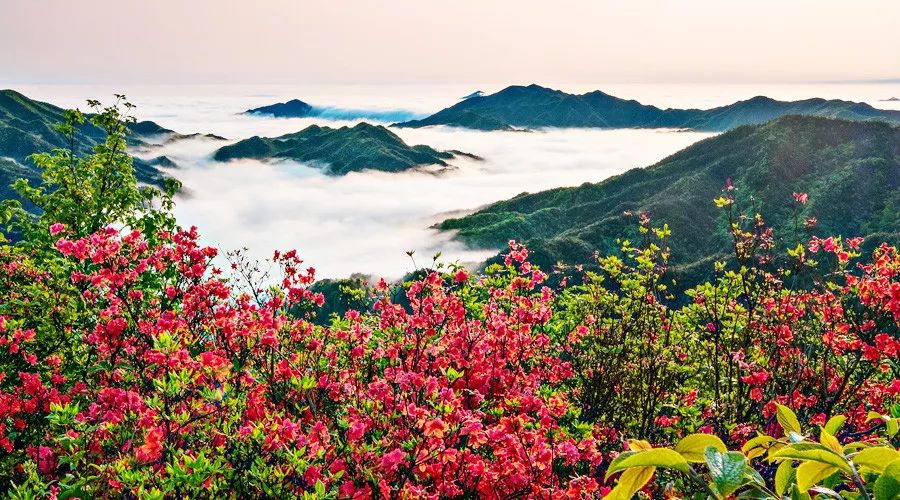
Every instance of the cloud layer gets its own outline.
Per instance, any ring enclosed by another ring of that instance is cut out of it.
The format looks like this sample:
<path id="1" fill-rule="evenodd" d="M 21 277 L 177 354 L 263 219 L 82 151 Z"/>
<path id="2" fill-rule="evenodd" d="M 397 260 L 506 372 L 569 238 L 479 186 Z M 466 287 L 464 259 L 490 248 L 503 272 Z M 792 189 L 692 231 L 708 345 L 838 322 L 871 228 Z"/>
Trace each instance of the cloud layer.
<path id="1" fill-rule="evenodd" d="M 367 171 L 339 177 L 324 176 L 318 168 L 293 162 L 266 163 L 248 160 L 219 164 L 208 159 L 219 143 L 197 140 L 183 141 L 152 152 L 169 156 L 182 167 L 174 173 L 185 183 L 188 195 L 178 199 L 176 213 L 181 223 L 199 226 L 205 240 L 229 250 L 247 245 L 256 257 L 267 257 L 275 249 L 296 248 L 324 277 L 339 277 L 358 272 L 396 279 L 414 267 L 405 251 L 414 251 L 418 264 L 428 263 L 435 252 L 442 251 L 444 261 L 478 262 L 494 254 L 494 250 L 469 250 L 429 227 L 447 216 L 524 192 L 597 181 L 636 166 L 648 165 L 704 137 L 709 134 L 652 130 L 552 130 L 529 133 L 479 132 L 448 128 L 394 130 L 410 144 L 426 144 L 439 149 L 456 149 L 482 156 L 486 161 L 457 158 L 451 162 L 455 169 L 440 175 L 421 170 L 397 174 Z M 272 134 L 285 133 L 306 125 L 308 120 L 267 120 L 264 127 Z"/>

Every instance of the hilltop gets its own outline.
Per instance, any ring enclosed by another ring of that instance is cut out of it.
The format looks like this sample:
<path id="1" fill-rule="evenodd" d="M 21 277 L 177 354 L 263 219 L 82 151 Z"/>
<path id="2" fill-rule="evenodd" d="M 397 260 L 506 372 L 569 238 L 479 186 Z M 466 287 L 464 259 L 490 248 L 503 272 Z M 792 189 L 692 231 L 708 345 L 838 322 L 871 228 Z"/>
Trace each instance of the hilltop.
<path id="1" fill-rule="evenodd" d="M 817 217 L 816 233 L 869 237 L 873 240 L 895 242 L 900 231 L 900 127 L 880 122 L 857 122 L 811 117 L 787 116 L 762 125 L 743 126 L 697 143 L 649 167 L 635 169 L 601 182 L 522 195 L 484 207 L 470 216 L 445 220 L 438 228 L 456 231 L 459 239 L 473 246 L 502 248 L 510 238 L 525 242 L 537 253 L 539 262 L 545 265 L 561 262 L 576 264 L 591 263 L 594 250 L 607 254 L 618 250 L 617 238 L 636 238 L 636 215 L 646 212 L 656 225 L 668 224 L 672 230 L 673 262 L 689 275 L 694 269 L 711 270 L 710 261 L 721 257 L 730 249 L 721 213 L 711 200 L 720 196 L 729 178 L 737 188 L 734 192 L 739 206 L 750 207 L 751 200 L 777 234 L 796 242 L 800 237 L 794 227 L 794 192 L 809 192 L 809 203 L 801 207 L 796 215 L 801 222 L 807 217 Z"/>
<path id="2" fill-rule="evenodd" d="M 421 120 L 414 120 L 398 123 L 393 126 L 415 128 L 433 125 L 444 125 L 486 130 L 509 130 L 525 128 L 559 127 L 602 128 L 682 128 L 713 131 L 723 131 L 742 125 L 762 123 L 786 115 L 804 115 L 853 120 L 879 120 L 900 123 L 900 111 L 881 110 L 864 103 L 816 98 L 797 101 L 781 101 L 761 96 L 710 109 L 665 109 L 631 100 L 622 99 L 599 91 L 576 95 L 531 84 L 527 86 L 511 86 L 488 96 L 472 96 Z"/>
<path id="3" fill-rule="evenodd" d="M 323 165 L 329 174 L 338 175 L 369 169 L 391 172 L 397 172 L 424 165 L 448 166 L 446 161 L 461 153 L 453 151 L 439 151 L 424 145 L 409 146 L 398 136 L 383 126 L 361 123 L 351 127 L 334 128 L 312 125 L 298 132 L 273 138 L 255 136 L 221 148 L 214 153 L 214 160 L 221 161 L 245 158 L 265 160 L 286 159 Z"/>
<path id="4" fill-rule="evenodd" d="M 298 99 L 293 99 L 286 102 L 264 106 L 247 110 L 244 114 L 253 114 L 270 115 L 276 117 L 306 117 L 314 115 L 314 108 L 309 104 Z"/>

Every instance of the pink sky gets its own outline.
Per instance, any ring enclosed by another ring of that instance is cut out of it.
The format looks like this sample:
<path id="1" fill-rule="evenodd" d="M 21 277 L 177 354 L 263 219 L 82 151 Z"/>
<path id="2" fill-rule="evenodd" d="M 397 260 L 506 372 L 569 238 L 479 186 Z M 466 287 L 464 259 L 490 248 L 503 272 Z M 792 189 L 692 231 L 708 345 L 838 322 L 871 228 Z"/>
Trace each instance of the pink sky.
<path id="1" fill-rule="evenodd" d="M 1 81 L 178 83 L 185 82 L 522 82 L 526 81 L 585 82 L 768 82 L 900 79 L 900 3 L 896 0 L 755 0 L 582 1 L 560 0 L 368 0 L 261 0 L 242 2 L 231 0 L 0 0 L 0 77 Z"/>

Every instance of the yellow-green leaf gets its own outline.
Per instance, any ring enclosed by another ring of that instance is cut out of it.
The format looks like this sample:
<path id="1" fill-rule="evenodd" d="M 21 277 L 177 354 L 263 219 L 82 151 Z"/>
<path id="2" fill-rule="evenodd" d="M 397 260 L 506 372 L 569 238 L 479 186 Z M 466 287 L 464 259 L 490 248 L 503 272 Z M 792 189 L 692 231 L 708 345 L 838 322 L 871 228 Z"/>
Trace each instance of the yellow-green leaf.
<path id="1" fill-rule="evenodd" d="M 784 432 L 785 436 L 788 436 L 792 432 L 799 434 L 801 434 L 800 424 L 794 412 L 786 406 L 780 404 L 776 404 L 777 409 L 776 412 L 776 418 Z"/>
<path id="2" fill-rule="evenodd" d="M 839 441 L 831 434 L 827 430 L 823 428 L 820 434 L 820 443 L 839 454 L 842 454 L 843 451 Z"/>
<path id="3" fill-rule="evenodd" d="M 758 457 L 763 455 L 766 453 L 766 449 L 761 447 L 755 447 L 757 448 L 752 448 L 750 451 L 745 454 L 748 460 L 751 460 Z"/>
<path id="4" fill-rule="evenodd" d="M 776 440 L 768 435 L 760 434 L 755 437 L 747 441 L 742 448 L 742 452 L 746 454 L 752 449 L 758 447 L 762 447 L 768 445 Z"/>
<path id="5" fill-rule="evenodd" d="M 721 197 L 715 199 L 714 202 L 715 204 L 718 208 L 722 208 L 730 205 L 733 203 L 733 199 L 723 197 L 719 196 Z"/>
<path id="6" fill-rule="evenodd" d="M 900 453 L 893 449 L 885 447 L 870 447 L 861 451 L 852 458 L 853 462 L 858 465 L 867 467 L 879 473 L 883 473 L 887 465 L 900 458 Z"/>
<path id="7" fill-rule="evenodd" d="M 689 435 L 684 438 L 675 446 L 674 450 L 683 456 L 689 462 L 700 463 L 704 462 L 704 452 L 707 446 L 711 446 L 720 452 L 726 452 L 726 447 L 722 440 L 715 435 L 699 433 Z"/>
<path id="8" fill-rule="evenodd" d="M 633 439 L 628 441 L 628 443 L 630 450 L 634 451 L 649 450 L 653 448 L 648 441 L 644 440 L 635 440 Z"/>
<path id="9" fill-rule="evenodd" d="M 655 471 L 655 467 L 635 467 L 624 471 L 618 479 L 615 487 L 603 498 L 607 500 L 630 500 L 652 477 Z"/>
<path id="10" fill-rule="evenodd" d="M 881 419 L 883 418 L 881 414 L 877 412 L 873 411 L 869 411 L 867 414 L 866 422 L 877 419 Z"/>
<path id="11" fill-rule="evenodd" d="M 838 468 L 825 463 L 809 461 L 801 463 L 796 470 L 796 476 L 797 486 L 800 491 L 806 492 L 810 488 L 816 485 L 825 478 L 838 471 Z"/>
<path id="12" fill-rule="evenodd" d="M 838 415 L 830 418 L 825 425 L 824 428 L 827 431 L 832 435 L 836 435 L 846 421 L 846 417 L 842 415 Z"/>
<path id="13" fill-rule="evenodd" d="M 790 461 L 783 461 L 777 468 L 775 476 L 775 483 L 776 493 L 783 497 L 788 487 L 795 478 L 795 471 Z"/>
<path id="14" fill-rule="evenodd" d="M 607 470 L 606 475 L 607 478 L 618 471 L 636 467 L 660 467 L 674 469 L 683 472 L 688 472 L 689 468 L 687 461 L 678 453 L 672 450 L 665 448 L 656 448 L 654 449 L 628 452 L 624 452 L 614 459 Z"/>
<path id="15" fill-rule="evenodd" d="M 827 464 L 838 468 L 846 472 L 850 472 L 849 464 L 845 461 L 843 457 L 837 454 L 833 451 L 817 443 L 799 443 L 785 447 L 773 455 L 774 458 L 789 459 L 798 460 L 802 462 L 815 462 Z"/>

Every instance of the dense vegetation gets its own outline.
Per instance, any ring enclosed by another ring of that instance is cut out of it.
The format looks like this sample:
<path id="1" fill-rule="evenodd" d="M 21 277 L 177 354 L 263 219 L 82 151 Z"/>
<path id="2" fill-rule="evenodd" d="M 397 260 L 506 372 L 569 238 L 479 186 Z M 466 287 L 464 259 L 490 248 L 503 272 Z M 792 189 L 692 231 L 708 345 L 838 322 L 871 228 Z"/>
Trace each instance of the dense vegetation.
<path id="1" fill-rule="evenodd" d="M 221 148 L 214 153 L 214 160 L 225 161 L 244 158 L 267 159 L 288 159 L 322 165 L 329 174 L 340 175 L 367 169 L 397 172 L 424 165 L 447 166 L 447 160 L 460 153 L 439 151 L 424 145 L 409 146 L 399 137 L 384 127 L 363 122 L 351 127 L 334 128 L 312 125 L 298 132 L 274 138 L 266 138 L 255 136 Z"/>
<path id="2" fill-rule="evenodd" d="M 488 96 L 473 96 L 421 120 L 414 120 L 396 124 L 401 127 L 420 127 L 432 125 L 446 125 L 485 130 L 507 130 L 526 128 L 559 127 L 635 128 L 684 128 L 721 131 L 748 124 L 758 124 L 786 115 L 807 115 L 854 120 L 880 120 L 900 123 L 900 111 L 880 110 L 863 103 L 818 98 L 787 102 L 760 96 L 728 105 L 705 110 L 693 109 L 664 109 L 630 100 L 625 100 L 597 91 L 576 95 L 531 84 L 527 86 L 511 86 Z"/>
<path id="3" fill-rule="evenodd" d="M 3 222 L 23 237 L 0 248 L 0 488 L 13 498 L 256 498 L 434 498 L 629 498 L 637 491 L 656 497 L 810 499 L 810 495 L 888 500 L 900 493 L 900 454 L 897 450 L 900 413 L 900 253 L 886 244 L 863 254 L 859 239 L 820 235 L 791 250 L 786 265 L 775 265 L 773 235 L 760 216 L 738 217 L 733 186 L 718 192 L 739 267 L 730 271 L 718 264 L 716 278 L 687 292 L 690 304 L 674 308 L 667 279 L 669 231 L 642 218 L 636 239 L 599 260 L 577 285 L 548 286 L 548 276 L 530 262 L 528 249 L 511 241 L 503 259 L 478 276 L 454 265 L 423 269 L 400 289 L 381 282 L 371 292 L 372 308 L 336 316 L 324 327 L 310 321 L 326 299 L 314 290 L 315 274 L 293 251 L 275 253 L 270 262 L 259 266 L 239 252 L 225 256 L 198 243 L 198 230 L 178 227 L 170 212 L 172 193 L 136 188 L 119 108 L 111 107 L 89 119 L 110 135 L 84 157 L 62 148 L 33 158 L 42 168 L 42 186 L 18 182 L 20 195 L 42 209 L 35 216 L 9 200 L 2 208 Z M 71 138 L 83 116 L 73 112 L 59 130 Z M 793 203 L 807 207 L 816 200 L 796 192 Z M 799 287 L 788 285 L 795 274 L 807 277 Z"/>
<path id="4" fill-rule="evenodd" d="M 88 152 L 105 138 L 104 131 L 87 122 L 77 128 L 77 141 L 66 143 L 66 138 L 56 130 L 55 125 L 65 120 L 65 110 L 51 104 L 33 100 L 13 90 L 0 90 L 0 200 L 16 195 L 8 187 L 15 179 L 26 178 L 35 181 L 40 177 L 40 170 L 27 159 L 30 155 L 55 148 L 76 147 L 76 155 Z M 151 121 L 129 123 L 129 146 L 145 146 L 157 140 L 174 138 L 180 135 Z M 161 186 L 167 177 L 157 168 L 162 160 L 155 162 L 135 160 L 133 164 L 136 175 L 141 182 Z"/>
<path id="5" fill-rule="evenodd" d="M 439 228 L 458 231 L 458 238 L 475 246 L 502 248 L 510 238 L 527 243 L 534 252 L 536 260 L 546 267 L 556 263 L 583 264 L 592 262 L 595 249 L 605 253 L 617 250 L 620 239 L 635 238 L 635 221 L 645 214 L 672 229 L 672 263 L 691 286 L 711 276 L 713 260 L 721 259 L 733 251 L 729 230 L 711 200 L 718 197 L 722 186 L 732 181 L 736 202 L 770 221 L 782 246 L 794 246 L 804 238 L 807 227 L 829 234 L 863 236 L 874 242 L 899 242 L 900 238 L 900 128 L 879 122 L 853 122 L 810 117 L 789 116 L 761 125 L 745 126 L 695 144 L 647 168 L 638 168 L 598 183 L 522 195 L 490 205 L 468 216 L 443 222 Z M 791 196 L 793 192 L 809 192 L 810 203 L 798 206 Z"/>

